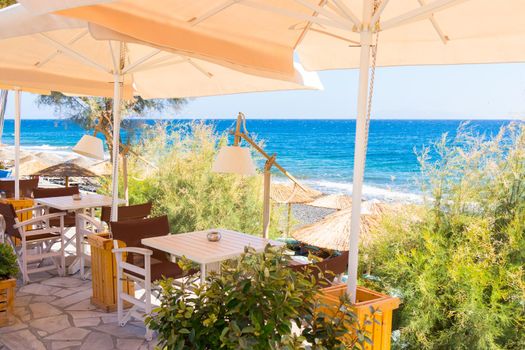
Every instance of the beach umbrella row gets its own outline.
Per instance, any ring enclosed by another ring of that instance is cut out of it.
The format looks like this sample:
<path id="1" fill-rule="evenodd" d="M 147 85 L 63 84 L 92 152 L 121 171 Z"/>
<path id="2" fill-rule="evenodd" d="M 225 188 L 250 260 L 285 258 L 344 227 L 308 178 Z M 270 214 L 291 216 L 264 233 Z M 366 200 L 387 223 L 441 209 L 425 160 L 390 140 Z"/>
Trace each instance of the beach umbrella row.
<path id="1" fill-rule="evenodd" d="M 30 1 L 0 10 L 0 87 L 15 89 L 15 180 L 19 179 L 20 125 L 20 90 L 44 92 L 54 90 L 66 93 L 113 97 L 113 195 L 112 218 L 117 220 L 118 196 L 118 164 L 120 117 L 120 101 L 139 95 L 145 98 L 190 97 L 258 91 L 268 91 L 294 89 L 317 89 L 322 87 L 316 73 L 306 73 L 298 64 L 293 69 L 293 73 L 284 80 L 276 80 L 268 75 L 251 75 L 208 61 L 186 55 L 182 52 L 165 51 L 159 48 L 146 45 L 141 41 L 85 21 L 31 10 L 23 5 L 32 5 Z M 37 1 L 38 6 L 46 6 L 59 2 Z"/>
<path id="2" fill-rule="evenodd" d="M 206 0 L 189 2 L 185 0 L 117 0 L 85 0 L 53 1 L 19 0 L 36 13 L 54 11 L 58 14 L 90 22 L 144 43 L 175 52 L 224 64 L 244 72 L 287 79 L 293 76 L 293 55 L 297 54 L 307 69 L 314 70 L 341 68 L 359 68 L 352 204 L 350 224 L 348 293 L 355 299 L 362 192 L 374 73 L 375 66 L 519 62 L 525 60 L 525 52 L 522 47 L 525 37 L 525 27 L 519 25 L 525 12 L 525 3 L 521 0 L 399 0 L 395 1 L 381 0 Z"/>

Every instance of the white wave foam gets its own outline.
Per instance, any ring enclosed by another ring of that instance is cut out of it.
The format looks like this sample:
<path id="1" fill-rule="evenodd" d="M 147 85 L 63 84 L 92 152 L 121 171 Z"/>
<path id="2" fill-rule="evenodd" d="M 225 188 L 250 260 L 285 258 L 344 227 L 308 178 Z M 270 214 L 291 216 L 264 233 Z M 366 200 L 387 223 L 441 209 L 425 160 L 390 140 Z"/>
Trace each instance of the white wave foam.
<path id="1" fill-rule="evenodd" d="M 384 188 L 365 184 L 363 187 L 363 197 L 367 200 L 377 200 L 389 202 L 416 203 L 421 203 L 423 199 L 422 195 L 417 193 L 407 191 L 403 191 L 392 188 Z M 352 195 L 353 183 L 346 183 L 331 181 L 311 179 L 305 179 L 300 181 L 308 186 L 324 193 L 333 194 L 339 194 L 337 193 Z M 281 178 L 275 178 L 274 182 L 283 182 L 288 181 Z"/>

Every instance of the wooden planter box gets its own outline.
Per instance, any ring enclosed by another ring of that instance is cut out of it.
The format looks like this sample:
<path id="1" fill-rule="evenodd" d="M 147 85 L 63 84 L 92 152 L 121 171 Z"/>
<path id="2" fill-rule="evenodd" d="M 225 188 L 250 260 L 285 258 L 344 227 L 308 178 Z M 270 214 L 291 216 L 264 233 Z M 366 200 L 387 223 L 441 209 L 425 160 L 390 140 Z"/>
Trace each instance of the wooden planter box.
<path id="1" fill-rule="evenodd" d="M 102 233 L 98 234 L 92 234 L 88 235 L 88 241 L 90 245 L 91 253 L 92 286 L 93 294 L 90 303 L 107 312 L 112 312 L 116 310 L 117 306 L 117 270 L 115 257 L 112 252 L 113 246 L 113 240 L 108 238 L 109 233 Z M 134 296 L 134 285 L 133 281 L 121 281 L 123 287 L 123 291 L 130 295 Z M 123 304 L 128 308 L 129 303 Z"/>
<path id="2" fill-rule="evenodd" d="M 369 325 L 366 328 L 372 341 L 372 345 L 366 343 L 365 350 L 389 350 L 391 344 L 392 322 L 392 312 L 400 306 L 400 299 L 379 293 L 363 287 L 357 287 L 355 310 L 361 325 L 367 317 L 372 321 L 371 317 L 370 306 L 377 310 L 372 317 L 378 322 L 373 322 Z M 335 313 L 337 308 L 340 304 L 340 296 L 346 292 L 347 287 L 346 283 L 322 289 L 323 293 L 319 296 L 326 305 L 333 305 L 333 309 L 322 310 L 329 315 Z"/>
<path id="3" fill-rule="evenodd" d="M 16 279 L 10 279 L 6 280 L 0 280 L 0 327 L 8 325 L 9 321 L 9 316 L 13 313 L 15 292 L 16 283 Z"/>

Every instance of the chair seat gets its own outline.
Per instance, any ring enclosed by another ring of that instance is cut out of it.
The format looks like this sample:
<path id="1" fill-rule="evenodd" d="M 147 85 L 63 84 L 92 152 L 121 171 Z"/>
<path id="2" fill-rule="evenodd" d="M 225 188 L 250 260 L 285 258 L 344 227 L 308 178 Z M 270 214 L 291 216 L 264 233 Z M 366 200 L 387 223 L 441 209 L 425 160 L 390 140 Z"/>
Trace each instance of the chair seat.
<path id="1" fill-rule="evenodd" d="M 40 234 L 32 236 L 28 236 L 26 237 L 26 241 L 29 242 L 41 240 L 58 239 L 62 238 L 61 237 L 60 235 L 50 233 L 46 233 L 44 234 Z M 16 239 L 21 240 L 21 237 L 16 236 L 15 235 Z M 31 230 L 27 231 L 25 232 L 31 232 Z"/>
<path id="2" fill-rule="evenodd" d="M 197 271 L 192 269 L 185 274 L 184 273 L 177 263 L 173 263 L 168 261 L 160 261 L 156 259 L 152 258 L 151 261 L 151 281 L 153 282 L 162 279 L 163 277 L 176 279 L 195 274 Z M 133 264 L 139 267 L 144 268 L 144 263 L 143 259 L 134 259 Z M 134 276 L 141 279 L 144 278 L 140 274 L 124 269 L 124 273 Z"/>

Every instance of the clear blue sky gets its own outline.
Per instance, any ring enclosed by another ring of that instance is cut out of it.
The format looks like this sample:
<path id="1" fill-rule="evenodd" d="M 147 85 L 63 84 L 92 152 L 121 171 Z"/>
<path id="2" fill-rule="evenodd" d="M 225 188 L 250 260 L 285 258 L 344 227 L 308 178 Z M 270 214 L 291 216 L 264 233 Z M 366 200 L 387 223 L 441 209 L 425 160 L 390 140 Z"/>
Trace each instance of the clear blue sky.
<path id="1" fill-rule="evenodd" d="M 493 118 L 524 119 L 525 113 L 525 64 L 503 64 L 499 65 L 438 66 L 381 68 L 377 70 L 373 111 L 373 118 L 417 119 L 422 118 L 449 119 L 489 119 Z M 249 118 L 355 118 L 355 109 L 357 78 L 357 70 L 320 72 L 320 77 L 325 87 L 324 91 L 294 91 L 245 94 L 192 99 L 184 109 L 176 113 L 166 113 L 152 117 L 207 118 L 234 118 L 239 111 L 243 111 Z M 35 95 L 23 94 L 22 118 L 45 118 L 62 117 L 55 114 L 52 109 L 40 108 L 34 103 Z M 6 116 L 11 119 L 13 115 L 13 99 L 11 93 Z"/>

